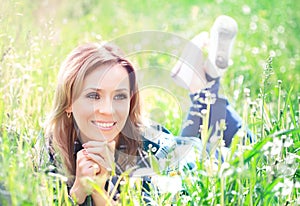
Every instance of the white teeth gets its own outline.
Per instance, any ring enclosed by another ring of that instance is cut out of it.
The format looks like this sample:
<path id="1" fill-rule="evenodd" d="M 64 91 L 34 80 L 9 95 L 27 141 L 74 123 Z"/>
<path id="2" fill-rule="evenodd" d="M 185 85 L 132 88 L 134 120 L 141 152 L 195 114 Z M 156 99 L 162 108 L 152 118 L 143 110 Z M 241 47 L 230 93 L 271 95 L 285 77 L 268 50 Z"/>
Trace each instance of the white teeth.
<path id="1" fill-rule="evenodd" d="M 100 127 L 107 128 L 111 127 L 115 124 L 113 123 L 105 123 L 95 122 L 96 125 Z"/>

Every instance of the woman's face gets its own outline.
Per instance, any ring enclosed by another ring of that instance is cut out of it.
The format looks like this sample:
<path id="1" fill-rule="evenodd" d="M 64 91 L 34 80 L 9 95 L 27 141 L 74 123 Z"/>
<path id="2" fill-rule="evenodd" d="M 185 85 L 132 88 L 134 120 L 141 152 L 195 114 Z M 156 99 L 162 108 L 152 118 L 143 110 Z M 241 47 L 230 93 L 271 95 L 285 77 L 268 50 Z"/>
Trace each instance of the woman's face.
<path id="1" fill-rule="evenodd" d="M 117 138 L 124 126 L 129 114 L 130 102 L 130 95 L 129 76 L 125 68 L 118 64 L 111 66 L 101 66 L 95 69 L 84 78 L 82 90 L 78 98 L 74 101 L 69 109 L 72 113 L 79 128 L 83 144 L 84 143 L 91 140 L 98 141 L 111 141 Z"/>

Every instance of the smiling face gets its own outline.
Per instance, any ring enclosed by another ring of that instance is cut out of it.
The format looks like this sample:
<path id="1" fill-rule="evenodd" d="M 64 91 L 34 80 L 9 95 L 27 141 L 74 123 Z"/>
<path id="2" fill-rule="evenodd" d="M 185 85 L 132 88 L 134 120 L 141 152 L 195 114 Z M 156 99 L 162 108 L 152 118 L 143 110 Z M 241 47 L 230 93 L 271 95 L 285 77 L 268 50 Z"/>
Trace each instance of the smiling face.
<path id="1" fill-rule="evenodd" d="M 82 143 L 92 140 L 97 141 L 108 141 L 116 140 L 124 126 L 129 114 L 130 102 L 130 93 L 129 76 L 125 68 L 118 64 L 110 66 L 106 65 L 101 65 L 89 73 L 84 79 L 82 89 L 79 93 L 79 95 L 72 104 L 68 111 L 73 113 L 73 116 L 79 128 L 81 137 Z"/>

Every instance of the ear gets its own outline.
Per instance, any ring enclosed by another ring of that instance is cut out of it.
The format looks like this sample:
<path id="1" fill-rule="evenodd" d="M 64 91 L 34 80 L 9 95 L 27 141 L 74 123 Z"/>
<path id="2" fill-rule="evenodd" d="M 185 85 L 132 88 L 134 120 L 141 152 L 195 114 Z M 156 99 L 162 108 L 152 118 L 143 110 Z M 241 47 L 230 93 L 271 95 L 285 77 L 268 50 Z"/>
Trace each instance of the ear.
<path id="1" fill-rule="evenodd" d="M 65 110 L 67 113 L 71 113 L 72 111 L 72 106 L 70 106 Z"/>

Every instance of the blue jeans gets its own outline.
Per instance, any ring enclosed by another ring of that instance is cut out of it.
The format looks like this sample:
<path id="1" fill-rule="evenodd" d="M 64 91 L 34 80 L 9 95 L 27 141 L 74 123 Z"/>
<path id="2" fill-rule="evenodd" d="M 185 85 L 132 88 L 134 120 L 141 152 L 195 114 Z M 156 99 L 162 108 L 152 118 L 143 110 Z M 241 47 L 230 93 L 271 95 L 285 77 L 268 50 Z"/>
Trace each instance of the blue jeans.
<path id="1" fill-rule="evenodd" d="M 242 126 L 242 120 L 241 118 L 234 109 L 229 103 L 227 99 L 223 97 L 219 97 L 218 93 L 220 84 L 220 78 L 215 79 L 215 84 L 211 87 L 204 90 L 199 93 L 190 94 L 191 102 L 192 100 L 192 105 L 187 116 L 187 121 L 192 121 L 193 123 L 185 127 L 181 132 L 181 136 L 188 137 L 199 137 L 201 138 L 199 130 L 200 127 L 203 123 L 203 118 L 197 115 L 194 115 L 195 112 L 200 113 L 202 110 L 207 108 L 207 104 L 203 103 L 203 101 L 199 101 L 199 98 L 195 98 L 197 95 L 201 98 L 205 99 L 205 90 L 216 96 L 215 97 L 216 99 L 214 104 L 211 104 L 209 114 L 210 114 L 209 119 L 209 128 L 212 128 L 211 135 L 216 131 L 216 123 L 223 119 L 225 120 L 226 125 L 226 129 L 223 134 L 223 138 L 225 142 L 225 146 L 230 146 L 232 139 L 236 133 Z M 250 131 L 248 131 L 247 134 L 251 142 L 252 136 Z M 210 78 L 208 75 L 207 77 L 208 81 Z"/>

